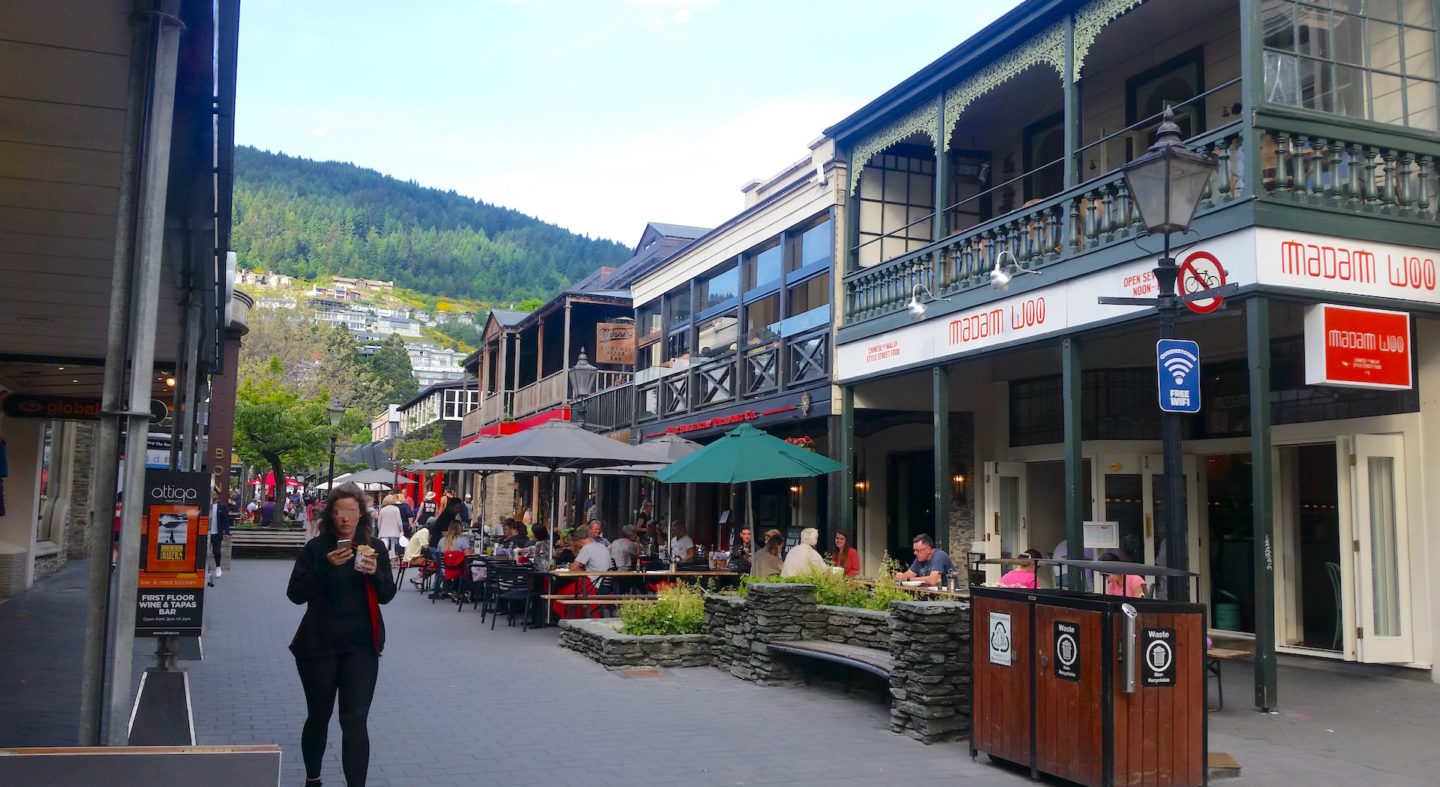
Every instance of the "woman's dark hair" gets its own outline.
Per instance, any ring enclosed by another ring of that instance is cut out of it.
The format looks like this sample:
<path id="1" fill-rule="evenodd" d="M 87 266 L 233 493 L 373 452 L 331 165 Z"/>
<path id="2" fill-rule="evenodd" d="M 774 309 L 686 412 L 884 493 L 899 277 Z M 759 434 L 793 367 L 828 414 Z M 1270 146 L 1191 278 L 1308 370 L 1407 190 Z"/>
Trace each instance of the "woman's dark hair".
<path id="1" fill-rule="evenodd" d="M 1042 559 L 1045 555 L 1037 549 L 1032 548 L 1025 551 L 1018 557 L 1032 559 Z"/>
<path id="2" fill-rule="evenodd" d="M 545 524 L 537 523 L 531 526 L 531 530 L 536 541 L 544 540 L 548 540 L 549 531 Z M 523 524 L 517 524 L 517 532 L 523 528 Z"/>
<path id="3" fill-rule="evenodd" d="M 332 513 L 335 502 L 342 498 L 349 498 L 357 504 L 360 514 L 353 539 L 355 544 L 368 544 L 373 531 L 372 521 L 368 509 L 365 492 L 355 483 L 343 483 L 333 488 L 328 494 L 320 522 L 320 531 L 331 536 L 337 536 L 334 518 Z"/>
<path id="4" fill-rule="evenodd" d="M 765 533 L 766 538 L 765 549 L 778 556 L 780 549 L 784 544 L 784 536 L 778 529 L 771 529 Z"/>

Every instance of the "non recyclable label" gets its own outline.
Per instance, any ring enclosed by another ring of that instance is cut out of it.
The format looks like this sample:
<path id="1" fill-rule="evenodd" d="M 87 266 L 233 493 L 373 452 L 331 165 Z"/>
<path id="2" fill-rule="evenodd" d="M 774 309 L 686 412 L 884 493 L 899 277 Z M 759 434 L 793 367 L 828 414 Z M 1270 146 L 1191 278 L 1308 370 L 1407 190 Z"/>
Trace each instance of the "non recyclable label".
<path id="1" fill-rule="evenodd" d="M 1007 613 L 991 612 L 989 616 L 989 662 L 1008 667 L 1012 665 L 1013 661 L 1011 630 L 1011 616 Z"/>
<path id="2" fill-rule="evenodd" d="M 1054 673 L 1057 678 L 1080 682 L 1081 657 L 1080 650 L 1080 632 L 1077 624 L 1057 620 L 1054 624 Z"/>
<path id="3" fill-rule="evenodd" d="M 1175 685 L 1175 628 L 1155 628 L 1143 628 L 1141 637 L 1142 657 L 1141 673 L 1143 685 L 1149 687 L 1171 687 Z"/>

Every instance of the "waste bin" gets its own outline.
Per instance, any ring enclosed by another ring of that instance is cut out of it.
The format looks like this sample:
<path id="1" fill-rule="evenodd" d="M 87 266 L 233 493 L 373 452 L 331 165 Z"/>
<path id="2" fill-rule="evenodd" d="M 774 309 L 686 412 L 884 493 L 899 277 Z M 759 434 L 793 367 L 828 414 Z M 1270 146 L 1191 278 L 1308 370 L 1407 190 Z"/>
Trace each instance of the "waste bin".
<path id="1" fill-rule="evenodd" d="M 1044 773 L 1094 787 L 1122 784 L 1197 785 L 1206 784 L 1205 611 L 1203 605 L 1062 591 L 972 587 L 972 757 L 982 753 L 1028 766 L 1034 775 Z M 1067 565 L 1110 573 L 1175 573 L 1152 566 L 1067 560 Z"/>

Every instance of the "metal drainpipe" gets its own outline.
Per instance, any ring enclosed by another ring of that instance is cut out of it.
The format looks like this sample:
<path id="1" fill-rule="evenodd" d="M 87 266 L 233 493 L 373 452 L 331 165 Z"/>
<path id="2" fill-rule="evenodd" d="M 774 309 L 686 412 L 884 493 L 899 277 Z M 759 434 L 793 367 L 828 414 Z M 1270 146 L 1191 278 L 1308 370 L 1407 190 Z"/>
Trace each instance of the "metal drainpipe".
<path id="1" fill-rule="evenodd" d="M 100 745 L 109 593 L 111 573 L 107 559 L 111 543 L 113 515 L 110 504 L 116 497 L 120 435 L 124 423 L 123 400 L 127 351 L 129 305 L 134 254 L 135 189 L 139 178 L 136 170 L 145 115 L 145 90 L 148 74 L 149 27 L 133 23 L 121 173 L 118 191 L 116 234 L 102 394 L 102 413 L 96 439 L 92 486 L 95 501 L 89 530 L 90 578 L 87 593 L 78 745 L 89 746 Z"/>
<path id="2" fill-rule="evenodd" d="M 157 9 L 136 16 L 150 29 L 146 49 L 139 54 L 149 65 L 143 136 L 126 142 L 141 147 L 134 251 L 133 307 L 129 313 L 130 343 L 130 369 L 126 438 L 126 457 L 120 550 L 114 598 L 112 653 L 108 674 L 108 721 L 107 738 L 109 745 L 126 745 L 131 707 L 131 680 L 141 518 L 144 498 L 145 454 L 149 414 L 136 409 L 150 397 L 165 224 L 165 213 L 180 36 L 183 24 L 178 17 L 179 0 L 161 0 Z"/>

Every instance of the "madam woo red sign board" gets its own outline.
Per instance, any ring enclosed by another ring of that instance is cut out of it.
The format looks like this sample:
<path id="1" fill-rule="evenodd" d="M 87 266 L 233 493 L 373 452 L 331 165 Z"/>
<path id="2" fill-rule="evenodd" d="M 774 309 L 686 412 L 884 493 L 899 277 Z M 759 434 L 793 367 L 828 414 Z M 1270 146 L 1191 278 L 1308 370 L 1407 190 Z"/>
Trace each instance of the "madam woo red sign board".
<path id="1" fill-rule="evenodd" d="M 1389 389 L 1408 389 L 1412 387 L 1411 338 L 1409 313 L 1321 304 L 1306 308 L 1305 323 L 1306 384 Z"/>

